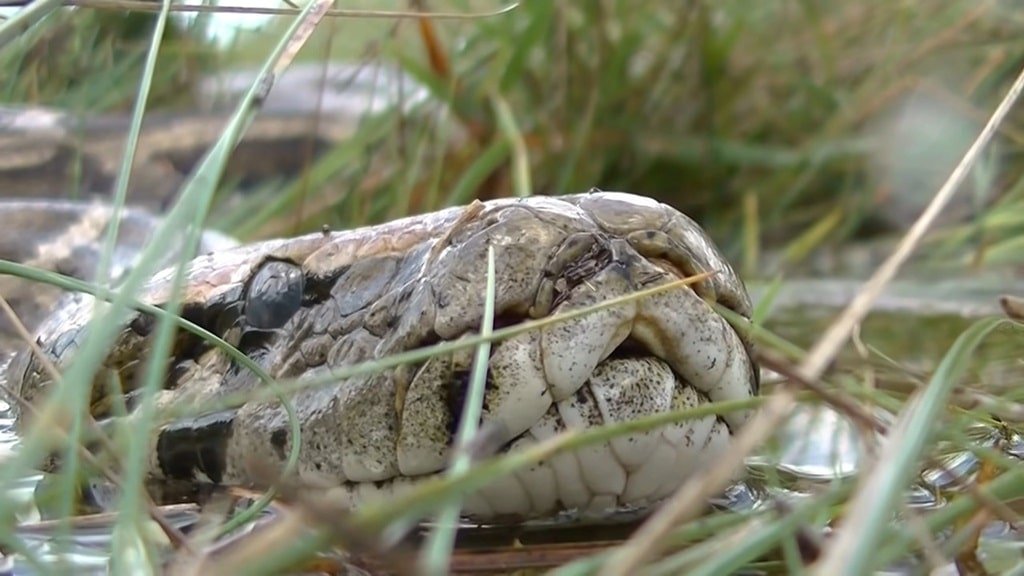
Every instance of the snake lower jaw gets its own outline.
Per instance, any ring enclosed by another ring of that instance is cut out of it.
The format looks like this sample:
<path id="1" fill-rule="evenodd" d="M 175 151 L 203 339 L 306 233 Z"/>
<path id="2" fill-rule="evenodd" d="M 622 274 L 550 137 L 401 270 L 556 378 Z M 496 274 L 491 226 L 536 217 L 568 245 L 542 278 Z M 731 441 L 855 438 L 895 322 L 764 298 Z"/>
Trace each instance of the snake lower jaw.
<path id="1" fill-rule="evenodd" d="M 660 426 L 649 431 L 628 434 L 567 452 L 561 452 L 494 481 L 465 497 L 461 513 L 469 519 L 485 522 L 512 522 L 570 512 L 586 517 L 602 517 L 610 512 L 646 508 L 671 495 L 684 482 L 729 449 L 732 430 L 724 415 L 712 414 Z M 499 453 L 521 452 L 568 431 L 584 432 L 603 426 L 666 413 L 696 409 L 711 402 L 709 396 L 681 378 L 665 361 L 653 356 L 636 355 L 630 338 L 622 350 L 601 361 L 583 384 L 568 398 L 552 401 L 549 393 L 544 401 L 531 403 L 535 412 L 539 404 L 549 406 L 525 430 L 501 446 Z M 382 498 L 392 499 L 416 488 L 422 481 L 440 474 L 433 464 L 424 466 L 422 475 L 404 475 L 433 458 L 421 458 L 424 453 L 400 445 L 398 458 L 404 474 L 384 481 L 347 482 L 333 491 L 347 506 L 355 508 Z M 494 434 L 508 436 L 516 421 L 502 417 L 503 410 L 516 406 L 522 419 L 528 399 L 508 397 L 503 407 L 485 414 L 482 428 L 491 434 L 487 441 L 499 442 Z M 744 421 L 747 414 L 729 414 L 731 421 Z"/>
<path id="2" fill-rule="evenodd" d="M 628 434 L 567 453 L 557 454 L 518 473 L 507 476 L 487 486 L 465 501 L 464 514 L 477 518 L 511 517 L 515 515 L 542 516 L 558 511 L 575 510 L 585 514 L 602 515 L 610 511 L 648 506 L 668 496 L 696 471 L 728 448 L 731 431 L 725 417 L 708 416 L 683 420 L 645 432 Z M 580 432 L 674 411 L 693 409 L 711 402 L 708 395 L 686 382 L 664 361 L 654 356 L 635 355 L 636 349 L 627 349 L 621 357 L 617 351 L 599 363 L 589 377 L 571 396 L 554 402 L 529 429 L 507 444 L 505 451 L 519 451 L 569 430 Z"/>

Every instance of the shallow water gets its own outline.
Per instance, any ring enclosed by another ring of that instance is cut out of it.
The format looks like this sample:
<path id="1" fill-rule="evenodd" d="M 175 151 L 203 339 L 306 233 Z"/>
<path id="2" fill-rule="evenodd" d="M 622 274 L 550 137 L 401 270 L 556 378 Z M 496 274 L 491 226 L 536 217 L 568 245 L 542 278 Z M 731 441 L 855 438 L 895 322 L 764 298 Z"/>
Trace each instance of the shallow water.
<path id="1" fill-rule="evenodd" d="M 752 479 L 737 483 L 713 502 L 718 506 L 736 510 L 754 509 L 776 500 L 798 501 L 838 481 L 851 479 L 866 465 L 865 439 L 845 417 L 827 407 L 811 403 L 798 408 L 759 453 L 748 460 Z M 948 294 L 915 308 L 912 299 L 903 299 L 883 313 L 877 314 L 862 326 L 860 338 L 888 356 L 926 375 L 954 340 L 978 315 L 995 311 L 993 301 L 968 290 L 959 305 Z M 978 472 L 979 460 L 970 452 L 949 447 L 935 459 L 941 465 L 927 467 L 906 494 L 909 508 L 932 509 L 942 506 L 949 495 L 961 489 Z M 1017 355 L 1021 336 L 1008 331 L 998 333 L 980 349 L 970 376 L 975 384 L 999 386 L 1021 381 L 1024 371 Z M 76 528 L 70 541 L 59 544 L 65 558 L 81 573 L 107 571 L 111 523 L 100 522 L 92 526 Z M 768 327 L 799 345 L 808 346 L 827 324 L 831 309 L 796 315 L 799 304 L 784 304 L 775 311 Z M 1019 533 L 1003 522 L 991 522 L 985 529 L 979 551 L 982 562 L 1004 568 L 1018 565 L 1024 541 Z M 971 429 L 971 438 L 982 446 L 1000 446 L 1006 454 L 1019 458 L 1024 454 L 1024 437 L 981 426 Z M 37 523 L 31 532 L 23 531 L 24 542 L 43 558 L 52 559 L 55 544 L 53 529 Z M 0 460 L 17 445 L 9 406 L 0 400 Z M 882 367 L 873 373 L 880 385 L 897 389 L 915 386 L 914 381 L 899 382 L 895 372 Z M 39 477 L 28 477 L 5 497 L 29 501 Z M 183 527 L 198 521 L 197 511 L 181 509 L 173 515 L 174 523 Z M 0 573 L 32 574 L 32 568 L 23 562 L 5 568 L 0 559 Z M 917 571 L 921 566 L 909 560 L 886 571 L 893 574 Z M 853 363 L 859 360 L 853 346 L 842 357 Z M 895 416 L 880 411 L 875 414 L 883 422 L 892 422 Z M 19 519 L 30 524 L 38 520 L 38 515 L 30 514 Z M 764 374 L 766 388 L 772 386 L 772 374 Z"/>

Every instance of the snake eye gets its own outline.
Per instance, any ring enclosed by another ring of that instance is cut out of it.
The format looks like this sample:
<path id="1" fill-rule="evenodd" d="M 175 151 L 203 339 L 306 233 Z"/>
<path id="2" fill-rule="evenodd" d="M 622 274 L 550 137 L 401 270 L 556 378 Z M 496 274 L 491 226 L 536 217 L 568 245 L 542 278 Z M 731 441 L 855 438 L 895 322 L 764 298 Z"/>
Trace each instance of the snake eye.
<path id="1" fill-rule="evenodd" d="M 271 330 L 282 327 L 301 306 L 304 287 L 304 275 L 297 265 L 282 261 L 272 260 L 264 263 L 251 279 L 248 286 L 245 301 L 245 320 L 248 328 L 260 330 Z"/>

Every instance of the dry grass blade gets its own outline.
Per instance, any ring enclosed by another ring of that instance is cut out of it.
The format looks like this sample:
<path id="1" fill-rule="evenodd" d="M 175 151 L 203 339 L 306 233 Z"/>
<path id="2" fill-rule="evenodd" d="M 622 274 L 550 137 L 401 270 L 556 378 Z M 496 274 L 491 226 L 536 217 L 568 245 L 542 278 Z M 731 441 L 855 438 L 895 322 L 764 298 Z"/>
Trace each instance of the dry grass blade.
<path id="1" fill-rule="evenodd" d="M 991 140 L 1015 104 L 1024 88 L 1024 72 L 1018 77 L 981 132 L 924 211 L 910 228 L 890 257 L 885 260 L 811 350 L 799 369 L 806 380 L 818 379 L 848 339 L 854 328 L 869 312 L 873 303 L 917 247 L 924 235 L 964 182 L 970 171 L 976 164 L 981 153 Z"/>
<path id="2" fill-rule="evenodd" d="M 601 571 L 602 576 L 608 576 L 633 573 L 642 562 L 659 552 L 666 536 L 674 525 L 698 511 L 703 501 L 723 489 L 747 456 L 768 437 L 796 404 L 795 391 L 783 386 L 737 437 L 732 450 L 709 470 L 693 477 L 644 525 Z M 848 338 L 854 327 L 866 316 L 872 304 L 919 243 L 921 238 L 961 184 L 983 149 L 990 140 L 1024 88 L 1024 73 L 1017 80 L 952 174 L 905 236 L 896 250 L 879 268 L 837 320 L 830 327 L 797 370 L 803 381 L 816 381 Z M 845 564 L 827 564 L 835 569 Z"/>
<path id="3" fill-rule="evenodd" d="M 887 430 L 886 426 L 849 397 L 833 391 L 823 386 L 816 381 L 804 380 L 794 366 L 787 362 L 776 354 L 765 350 L 757 351 L 757 357 L 760 365 L 784 376 L 792 382 L 813 392 L 833 408 L 853 421 L 857 422 L 867 430 L 872 430 L 884 434 Z"/>
<path id="4" fill-rule="evenodd" d="M 743 466 L 745 458 L 777 429 L 778 424 L 797 404 L 796 393 L 789 389 L 782 389 L 771 397 L 735 438 L 730 449 L 717 460 L 714 466 L 697 472 L 632 536 L 628 542 L 615 552 L 599 572 L 599 576 L 613 576 L 634 574 L 644 562 L 652 558 L 663 549 L 667 537 L 678 524 L 695 516 L 702 510 L 708 500 L 719 493 L 735 476 L 736 471 Z"/>
<path id="5" fill-rule="evenodd" d="M 415 573 L 415 555 L 406 545 L 382 546 L 380 535 L 353 525 L 349 507 L 331 496 L 331 484 L 321 485 L 297 479 L 293 477 L 276 487 L 278 495 L 271 506 L 272 514 L 258 521 L 253 530 L 224 539 L 205 549 L 200 557 L 176 559 L 172 564 L 174 574 L 181 576 L 199 574 L 251 574 L 255 570 L 261 573 L 275 573 L 266 563 L 272 557 L 281 570 L 289 567 L 304 570 L 313 557 L 302 553 L 295 554 L 293 548 L 296 542 L 313 535 L 321 550 L 334 545 L 344 551 L 344 555 L 330 558 L 332 562 L 344 568 L 357 564 L 370 563 L 389 573 L 410 574 Z M 255 461 L 253 465 L 265 481 L 275 481 L 278 471 Z M 266 495 L 239 488 L 231 488 L 233 495 L 258 500 Z"/>
<path id="6" fill-rule="evenodd" d="M 329 17 L 398 19 L 418 19 L 427 18 L 453 20 L 463 20 L 492 17 L 506 14 L 516 9 L 520 3 L 514 2 L 509 5 L 493 11 L 468 13 L 450 12 L 434 12 L 338 9 L 326 10 L 325 15 Z M 274 15 L 298 15 L 302 9 L 298 7 L 280 8 L 233 5 L 192 5 L 178 4 L 171 7 L 171 12 L 190 13 L 224 13 Z M 142 0 L 58 0 L 58 4 L 92 9 L 115 10 L 129 10 L 135 12 L 152 12 L 160 9 L 158 4 Z M 18 0 L 14 2 L 0 2 L 0 7 L 11 6 L 24 6 L 29 4 L 28 0 Z"/>
<path id="7" fill-rule="evenodd" d="M 981 151 L 990 140 L 1024 89 L 1024 71 L 1022 71 L 984 128 L 947 181 L 908 233 L 892 256 L 883 264 L 850 305 L 837 322 L 833 324 L 802 366 L 806 374 L 818 376 L 845 340 L 849 331 L 867 312 L 871 303 L 909 255 L 941 209 L 956 191 L 977 159 Z M 864 481 L 853 501 L 854 513 L 846 527 L 829 548 L 816 573 L 827 574 L 849 568 L 856 561 L 864 562 L 864 558 L 857 555 L 860 550 L 855 543 L 861 540 L 866 530 L 873 529 L 877 509 L 864 504 L 867 500 L 876 498 L 880 490 L 892 489 L 892 484 L 899 480 L 900 464 L 906 465 L 904 456 L 908 445 L 917 446 L 911 440 L 899 441 L 905 434 L 897 434 L 887 444 L 880 456 L 879 465 Z M 914 416 L 916 410 L 907 410 L 904 425 Z"/>
<path id="8" fill-rule="evenodd" d="M 966 370 L 967 359 L 991 332 L 1009 321 L 999 318 L 978 321 L 959 336 L 925 387 L 910 400 L 883 445 L 877 460 L 869 470 L 861 474 L 857 488 L 848 505 L 851 511 L 838 535 L 830 543 L 814 572 L 820 574 L 846 573 L 853 574 L 869 573 L 877 560 L 872 553 L 883 543 L 892 512 L 903 497 L 904 487 L 918 468 L 918 464 L 929 439 L 934 435 L 935 424 L 943 412 L 953 387 Z"/>
<path id="9" fill-rule="evenodd" d="M 978 557 L 978 549 L 982 532 L 987 524 L 993 519 L 995 513 L 989 508 L 983 508 L 970 519 L 966 521 L 961 521 L 961 528 L 966 529 L 969 535 L 968 545 L 962 548 L 956 555 L 956 564 L 960 574 L 976 574 L 983 575 L 987 573 L 982 562 Z M 983 462 L 976 481 L 981 484 L 988 483 L 1000 473 L 991 462 Z"/>
<path id="10" fill-rule="evenodd" d="M 318 0 L 310 10 L 305 14 L 294 35 L 289 38 L 287 43 L 272 69 L 273 74 L 263 77 L 267 81 L 260 87 L 260 91 L 257 97 L 260 100 L 264 99 L 271 89 L 274 77 L 281 74 L 294 60 L 301 49 L 306 43 L 330 8 L 334 4 L 333 0 Z"/>

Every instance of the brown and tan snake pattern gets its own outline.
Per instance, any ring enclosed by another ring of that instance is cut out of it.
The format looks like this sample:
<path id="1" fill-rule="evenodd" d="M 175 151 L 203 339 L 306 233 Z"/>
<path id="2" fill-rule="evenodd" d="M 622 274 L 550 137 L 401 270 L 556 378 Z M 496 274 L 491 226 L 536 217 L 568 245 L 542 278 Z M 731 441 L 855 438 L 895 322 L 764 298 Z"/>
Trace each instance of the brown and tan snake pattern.
<path id="1" fill-rule="evenodd" d="M 496 321 L 502 326 L 581 307 L 701 272 L 715 271 L 710 279 L 507 339 L 494 345 L 489 364 L 483 425 L 496 434 L 503 450 L 517 450 L 569 428 L 587 428 L 709 402 L 749 398 L 757 393 L 757 374 L 744 341 L 708 304 L 715 300 L 746 316 L 751 308 L 744 286 L 696 224 L 669 207 L 638 196 L 598 192 L 574 196 L 493 201 L 471 208 L 457 208 L 352 231 L 316 234 L 214 251 L 190 263 L 183 316 L 230 340 L 275 378 L 319 378 L 339 367 L 473 334 L 479 328 L 483 310 L 487 247 L 494 247 L 497 263 Z M 303 426 L 299 473 L 334 479 L 353 505 L 398 491 L 445 469 L 468 378 L 470 349 L 422 363 L 300 392 L 289 398 Z M 684 422 L 556 457 L 489 486 L 466 500 L 466 514 L 480 518 L 542 516 L 565 510 L 593 512 L 650 504 L 669 494 L 696 469 L 722 451 L 749 415 L 735 412 Z M 253 401 L 238 409 L 173 423 L 154 438 L 150 470 L 153 476 L 237 483 L 252 479 L 251 462 L 283 462 L 290 445 L 288 420 L 280 401 Z M 183 334 L 174 348 L 160 405 L 199 409 L 225 394 L 263 386 L 257 378 L 210 344 Z M 77 298 L 48 318 L 39 329 L 38 340 L 57 367 L 65 365 L 76 349 L 92 310 L 88 298 Z M 123 329 L 103 370 L 118 374 L 131 404 L 135 371 L 147 354 L 153 322 L 140 313 Z M 50 383 L 37 358 L 24 352 L 15 358 L 8 376 L 16 392 L 32 401 L 44 396 Z M 153 277 L 140 299 L 158 305 L 166 300 L 170 273 Z M 99 374 L 93 392 L 94 417 L 106 418 L 105 377 Z"/>

